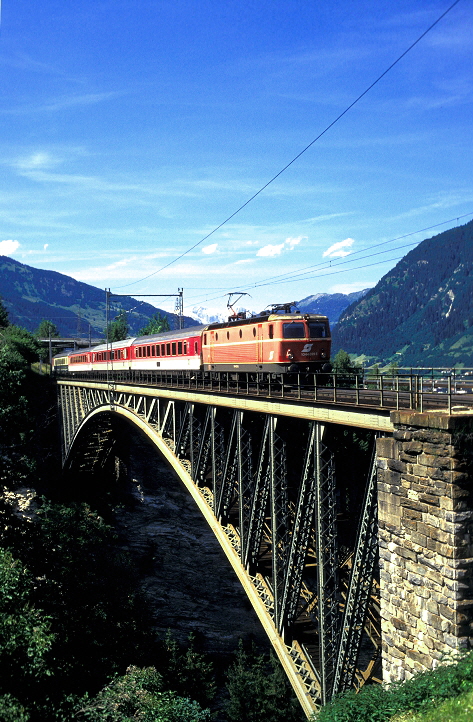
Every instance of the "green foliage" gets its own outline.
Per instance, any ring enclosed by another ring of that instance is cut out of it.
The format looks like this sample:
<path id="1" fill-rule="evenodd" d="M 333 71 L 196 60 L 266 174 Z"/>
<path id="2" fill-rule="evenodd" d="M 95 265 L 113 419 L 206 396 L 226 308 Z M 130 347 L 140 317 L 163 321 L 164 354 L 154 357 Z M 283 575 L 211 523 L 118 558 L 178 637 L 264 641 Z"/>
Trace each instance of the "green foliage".
<path id="1" fill-rule="evenodd" d="M 59 332 L 56 325 L 52 321 L 43 319 L 40 323 L 38 327 L 35 332 L 35 336 L 39 338 L 59 338 Z"/>
<path id="2" fill-rule="evenodd" d="M 116 679 L 99 692 L 96 697 L 90 700 L 86 698 L 79 707 L 74 718 L 78 722 L 132 722 L 137 719 L 146 722 L 209 722 L 209 710 L 203 710 L 198 703 L 187 698 L 179 697 L 175 693 L 162 690 L 162 678 L 153 667 L 143 668 L 132 667 L 127 668 L 127 674 Z"/>
<path id="3" fill-rule="evenodd" d="M 0 718 L 1 722 L 29 722 L 30 716 L 24 707 L 10 694 L 3 695 L 0 695 Z"/>
<path id="4" fill-rule="evenodd" d="M 95 690 L 105 683 L 107 677 L 126 668 L 127 664 L 141 661 L 142 650 L 147 646 L 146 633 L 147 627 L 139 597 L 135 593 L 134 573 L 128 558 L 121 552 L 112 529 L 94 512 L 84 504 L 61 505 L 44 502 L 35 522 L 11 531 L 7 541 L 27 564 L 37 581 L 35 591 L 36 602 L 51 618 L 51 629 L 56 635 L 53 651 L 55 663 L 53 688 L 49 691 L 52 697 L 58 688 L 64 693 L 82 694 L 87 689 Z"/>
<path id="5" fill-rule="evenodd" d="M 12 357 L 9 349 L 5 345 L 0 347 L 0 483 L 9 487 L 27 478 L 34 468 L 34 464 L 28 452 L 29 431 L 31 427 L 28 402 L 24 391 L 26 372 L 21 363 L 12 363 Z"/>
<path id="6" fill-rule="evenodd" d="M 137 333 L 141 336 L 156 334 L 171 330 L 169 322 L 167 317 L 160 314 L 160 312 L 156 312 L 149 320 L 147 324 Z"/>
<path id="7" fill-rule="evenodd" d="M 453 664 L 440 666 L 436 670 L 421 673 L 403 683 L 396 683 L 387 688 L 375 685 L 363 688 L 357 695 L 353 690 L 336 699 L 321 710 L 317 718 L 317 722 L 387 722 L 396 714 L 409 711 L 421 711 L 437 705 L 441 701 L 456 697 L 461 693 L 473 690 L 473 652 Z"/>
<path id="8" fill-rule="evenodd" d="M 392 718 L 390 722 L 470 722 L 473 718 L 473 691 L 445 701 L 439 705 L 421 712 L 412 712 L 402 713 Z"/>
<path id="9" fill-rule="evenodd" d="M 340 349 L 335 356 L 332 363 L 333 365 L 333 371 L 336 373 L 344 373 L 353 371 L 354 365 L 351 360 L 349 355 L 345 350 Z"/>
<path id="10" fill-rule="evenodd" d="M 0 331 L 0 349 L 3 351 L 5 359 L 12 368 L 25 368 L 30 364 L 38 359 L 40 348 L 36 337 L 25 329 L 18 326 L 10 325 Z"/>
<path id="11" fill-rule="evenodd" d="M 267 659 L 264 655 L 258 654 L 254 647 L 249 651 L 245 651 L 243 644 L 240 640 L 235 662 L 229 669 L 227 686 L 229 697 L 226 709 L 230 722 L 302 722 L 305 718 L 288 682 L 287 678 L 273 654 Z"/>
<path id="12" fill-rule="evenodd" d="M 121 341 L 127 338 L 128 334 L 128 327 L 127 316 L 126 312 L 122 311 L 115 318 L 108 326 L 107 332 L 108 342 L 114 342 Z"/>
<path id="13" fill-rule="evenodd" d="M 49 674 L 46 656 L 52 645 L 54 638 L 50 630 L 50 620 L 32 604 L 34 586 L 32 578 L 20 562 L 14 558 L 10 552 L 0 548 L 0 691 L 9 695 L 13 693 L 17 697 L 24 696 L 26 691 L 38 680 Z M 8 697 L 3 700 L 4 707 L 17 704 Z"/>
<path id="14" fill-rule="evenodd" d="M 8 312 L 5 307 L 2 301 L 1 296 L 0 298 L 0 329 L 6 328 L 9 325 Z"/>
<path id="15" fill-rule="evenodd" d="M 215 695 L 216 689 L 213 666 L 204 655 L 197 651 L 195 636 L 191 633 L 188 638 L 189 642 L 188 646 L 184 649 L 180 647 L 169 630 L 165 639 L 165 652 L 162 673 L 166 687 L 173 690 L 181 695 L 188 695 L 193 699 L 205 705 L 211 702 Z"/>

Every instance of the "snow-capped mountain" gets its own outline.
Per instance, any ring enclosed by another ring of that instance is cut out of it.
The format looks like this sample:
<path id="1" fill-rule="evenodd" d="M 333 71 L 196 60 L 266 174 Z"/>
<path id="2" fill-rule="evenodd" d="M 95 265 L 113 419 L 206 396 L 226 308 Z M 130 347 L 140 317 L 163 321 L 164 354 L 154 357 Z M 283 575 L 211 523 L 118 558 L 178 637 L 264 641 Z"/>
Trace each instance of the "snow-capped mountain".
<path id="1" fill-rule="evenodd" d="M 226 322 L 231 312 L 227 309 L 206 307 L 204 306 L 194 306 L 189 314 L 200 323 L 206 325 L 205 324 Z M 246 312 L 250 317 L 254 312 L 243 307 L 239 307 L 234 310 L 237 312 Z"/>

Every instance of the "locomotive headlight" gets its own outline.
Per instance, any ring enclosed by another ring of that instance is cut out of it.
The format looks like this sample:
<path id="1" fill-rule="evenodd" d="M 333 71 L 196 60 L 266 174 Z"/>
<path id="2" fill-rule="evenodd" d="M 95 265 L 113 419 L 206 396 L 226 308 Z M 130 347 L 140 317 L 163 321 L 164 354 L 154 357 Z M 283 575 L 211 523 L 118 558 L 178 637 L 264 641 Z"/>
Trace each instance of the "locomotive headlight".
<path id="1" fill-rule="evenodd" d="M 320 353 L 320 357 L 324 359 L 325 359 L 327 355 L 325 351 L 323 349 Z"/>
<path id="2" fill-rule="evenodd" d="M 294 358 L 294 356 L 291 349 L 288 349 L 286 355 L 286 356 L 289 360 L 293 360 Z"/>

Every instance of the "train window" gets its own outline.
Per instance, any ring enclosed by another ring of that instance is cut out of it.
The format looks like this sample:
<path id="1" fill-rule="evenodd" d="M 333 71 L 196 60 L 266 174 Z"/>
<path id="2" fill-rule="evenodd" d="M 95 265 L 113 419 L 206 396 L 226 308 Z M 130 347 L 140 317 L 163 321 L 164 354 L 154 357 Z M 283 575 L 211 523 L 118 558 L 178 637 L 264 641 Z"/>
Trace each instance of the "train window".
<path id="1" fill-rule="evenodd" d="M 156 347 L 157 346 L 153 345 L 151 347 L 151 355 L 154 356 L 156 355 Z"/>
<path id="2" fill-rule="evenodd" d="M 164 356 L 165 354 L 165 344 L 161 344 L 161 356 Z"/>
<path id="3" fill-rule="evenodd" d="M 178 355 L 182 355 L 182 342 L 178 342 Z"/>
<path id="4" fill-rule="evenodd" d="M 242 331 L 240 328 L 239 333 L 239 337 L 242 338 Z"/>
<path id="5" fill-rule="evenodd" d="M 218 333 L 215 333 L 215 339 L 218 340 Z"/>
<path id="6" fill-rule="evenodd" d="M 184 342 L 184 355 L 187 355 L 187 342 Z"/>
<path id="7" fill-rule="evenodd" d="M 327 338 L 327 326 L 323 323 L 309 323 L 309 332 L 310 338 Z"/>
<path id="8" fill-rule="evenodd" d="M 176 355 L 176 342 L 173 342 L 172 345 L 172 355 Z"/>
<path id="9" fill-rule="evenodd" d="M 283 323 L 283 337 L 286 339 L 290 339 L 305 338 L 305 328 L 304 323 L 300 322 L 293 322 L 289 323 Z"/>
<path id="10" fill-rule="evenodd" d="M 205 332 L 203 341 L 204 345 L 207 345 L 207 335 Z"/>
<path id="11" fill-rule="evenodd" d="M 269 325 L 269 338 L 272 339 L 273 339 L 274 335 L 273 329 L 273 325 Z"/>
<path id="12" fill-rule="evenodd" d="M 227 331 L 227 340 L 229 340 L 230 336 L 229 331 Z"/>
<path id="13" fill-rule="evenodd" d="M 197 356 L 198 352 L 198 344 L 196 341 L 194 344 L 194 352 Z"/>
<path id="14" fill-rule="evenodd" d="M 255 338 L 256 334 L 256 329 L 257 328 L 253 327 L 253 335 Z"/>
<path id="15" fill-rule="evenodd" d="M 171 355 L 171 345 L 172 344 L 168 343 L 166 345 L 166 355 Z"/>
<path id="16" fill-rule="evenodd" d="M 156 355 L 159 356 L 160 356 L 160 345 L 158 345 L 160 344 L 156 345 Z"/>

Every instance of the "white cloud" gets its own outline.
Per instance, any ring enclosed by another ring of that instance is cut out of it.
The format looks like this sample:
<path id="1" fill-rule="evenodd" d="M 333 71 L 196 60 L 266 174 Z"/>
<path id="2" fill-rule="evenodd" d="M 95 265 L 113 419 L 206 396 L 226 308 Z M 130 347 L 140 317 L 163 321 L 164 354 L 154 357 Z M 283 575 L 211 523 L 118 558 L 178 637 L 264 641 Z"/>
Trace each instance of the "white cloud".
<path id="1" fill-rule="evenodd" d="M 15 252 L 19 248 L 20 244 L 17 240 L 2 240 L 0 243 L 0 255 L 9 255 Z"/>
<path id="2" fill-rule="evenodd" d="M 215 243 L 208 246 L 202 248 L 202 253 L 209 255 L 215 253 L 217 249 L 218 245 L 218 243 Z"/>
<path id="3" fill-rule="evenodd" d="M 47 244 L 44 244 L 43 249 L 46 250 L 47 250 L 47 249 L 49 245 L 50 244 L 45 243 Z"/>
<path id="4" fill-rule="evenodd" d="M 337 258 L 338 257 L 344 257 L 350 254 L 352 252 L 344 250 L 346 248 L 350 248 L 355 241 L 351 237 L 344 240 L 336 243 L 331 246 L 323 253 L 323 257 Z"/>
<path id="5" fill-rule="evenodd" d="M 18 159 L 13 166 L 20 170 L 28 171 L 54 167 L 60 161 L 52 156 L 50 153 L 38 151 L 28 156 Z"/>
<path id="6" fill-rule="evenodd" d="M 285 250 L 293 250 L 295 246 L 299 244 L 302 240 L 308 238 L 305 236 L 300 236 L 298 237 L 288 237 L 283 243 L 279 244 L 269 244 L 259 249 L 256 255 L 260 257 L 273 257 L 281 254 Z"/>
<path id="7" fill-rule="evenodd" d="M 290 250 L 291 250 L 303 240 L 307 238 L 306 236 L 300 236 L 296 237 L 291 237 L 287 238 L 285 242 L 285 246 Z"/>
<path id="8" fill-rule="evenodd" d="M 281 254 L 284 247 L 284 243 L 282 243 L 277 245 L 269 244 L 259 249 L 256 255 L 259 257 L 273 257 Z"/>

